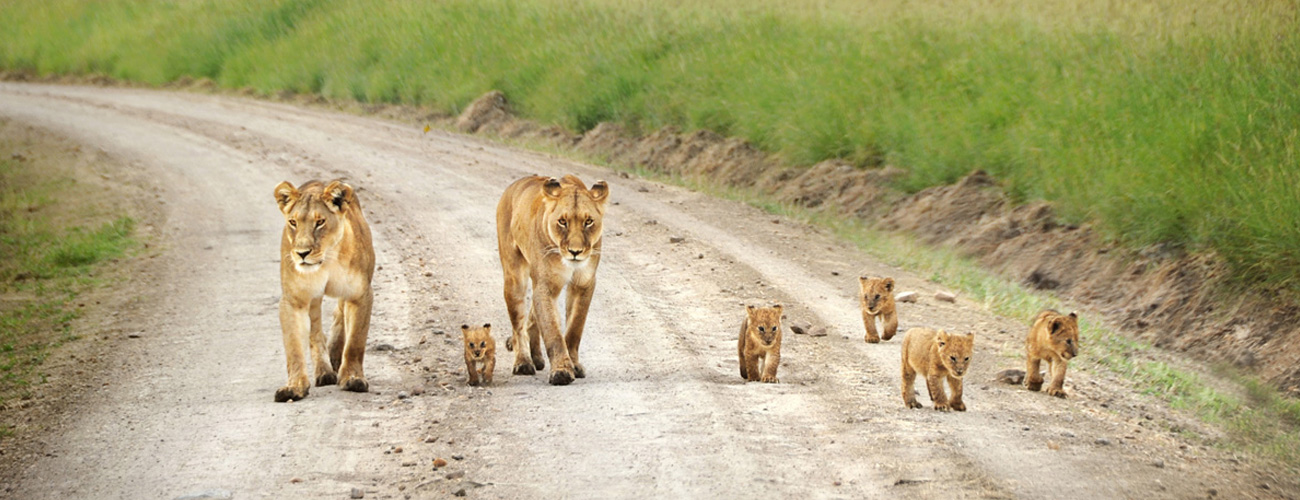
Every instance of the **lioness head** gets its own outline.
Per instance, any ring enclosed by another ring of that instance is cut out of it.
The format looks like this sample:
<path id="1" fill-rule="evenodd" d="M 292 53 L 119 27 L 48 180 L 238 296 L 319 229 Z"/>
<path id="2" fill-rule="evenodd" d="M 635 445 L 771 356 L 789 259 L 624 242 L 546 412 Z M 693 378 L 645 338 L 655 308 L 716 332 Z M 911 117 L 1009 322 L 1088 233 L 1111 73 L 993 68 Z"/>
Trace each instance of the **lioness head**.
<path id="1" fill-rule="evenodd" d="M 472 328 L 467 325 L 462 325 L 462 329 L 463 339 L 466 353 L 473 361 L 483 361 L 490 346 L 494 346 L 494 342 L 490 332 L 491 326 L 488 322 L 481 327 L 476 327 Z"/>
<path id="2" fill-rule="evenodd" d="M 602 222 L 609 192 L 608 184 L 599 180 L 589 189 L 575 176 L 565 176 L 562 180 L 551 177 L 542 185 L 545 196 L 545 218 L 546 230 L 553 246 L 551 251 L 558 254 L 566 261 L 575 263 L 584 261 L 591 257 L 602 236 Z"/>
<path id="3" fill-rule="evenodd" d="M 973 349 L 974 336 L 972 332 L 965 335 L 953 335 L 941 330 L 936 338 L 941 363 L 952 373 L 954 377 L 962 378 L 969 367 L 970 359 Z"/>
<path id="4" fill-rule="evenodd" d="M 880 313 L 882 307 L 892 303 L 893 301 L 894 282 L 893 278 L 871 278 L 864 276 L 859 278 L 862 301 L 868 313 L 875 315 Z"/>
<path id="5" fill-rule="evenodd" d="M 282 258 L 288 259 L 299 272 L 312 272 L 318 270 L 328 260 L 336 257 L 338 246 L 344 235 L 343 216 L 348 210 L 358 210 L 359 206 L 352 187 L 337 180 L 326 185 L 318 181 L 310 181 L 297 188 L 288 182 L 282 182 L 275 189 L 275 198 L 286 219 L 286 225 L 283 233 L 290 250 Z"/>
<path id="6" fill-rule="evenodd" d="M 1067 315 L 1058 315 L 1051 320 L 1047 327 L 1051 350 L 1056 353 L 1063 359 L 1068 360 L 1076 356 L 1078 351 L 1079 335 L 1078 318 L 1077 313 L 1072 312 Z"/>
<path id="7" fill-rule="evenodd" d="M 758 340 L 765 346 L 771 346 L 776 340 L 781 330 L 781 319 L 783 308 L 780 304 L 761 308 L 749 304 L 746 309 L 747 317 L 747 335 Z"/>

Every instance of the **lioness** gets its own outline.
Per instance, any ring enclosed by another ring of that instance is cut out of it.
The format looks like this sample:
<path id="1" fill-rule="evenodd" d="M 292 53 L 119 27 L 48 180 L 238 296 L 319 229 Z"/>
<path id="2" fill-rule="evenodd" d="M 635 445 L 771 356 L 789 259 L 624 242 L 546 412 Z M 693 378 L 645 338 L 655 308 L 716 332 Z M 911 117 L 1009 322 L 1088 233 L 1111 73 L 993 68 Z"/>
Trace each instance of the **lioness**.
<path id="1" fill-rule="evenodd" d="M 738 354 L 741 377 L 748 381 L 758 381 L 766 383 L 778 383 L 777 373 L 780 361 L 780 352 L 782 336 L 781 318 L 783 306 L 777 305 L 761 309 L 749 304 L 746 308 L 746 317 L 741 326 L 738 342 Z"/>
<path id="2" fill-rule="evenodd" d="M 859 278 L 860 290 L 860 304 L 863 322 L 866 332 L 864 339 L 866 343 L 877 343 L 881 341 L 882 337 L 877 331 L 876 323 L 878 319 L 883 321 L 883 341 L 888 341 L 895 335 L 898 327 L 898 322 L 895 302 L 893 293 L 894 289 L 894 280 L 890 278 L 871 278 L 864 276 Z"/>
<path id="3" fill-rule="evenodd" d="M 492 386 L 495 363 L 495 342 L 491 334 L 491 325 L 486 323 L 479 327 L 472 328 L 466 324 L 461 325 L 464 348 L 464 357 L 468 374 L 468 385 L 473 386 Z"/>
<path id="4" fill-rule="evenodd" d="M 921 408 L 914 395 L 914 381 L 918 373 L 926 379 L 927 388 L 935 410 L 944 411 L 953 410 L 966 411 L 962 398 L 963 390 L 962 378 L 968 369 L 973 346 L 974 334 L 952 335 L 945 331 L 926 328 L 912 328 L 906 332 L 902 345 L 902 397 L 907 408 Z M 952 389 L 951 399 L 946 395 L 943 386 L 945 380 Z"/>
<path id="5" fill-rule="evenodd" d="M 275 187 L 274 196 L 286 220 L 280 246 L 281 252 L 280 272 L 282 291 L 280 318 L 287 361 L 288 384 L 275 392 L 275 402 L 298 400 L 307 396 L 309 386 L 302 337 L 308 334 L 317 387 L 336 383 L 347 391 L 366 392 L 369 388 L 363 372 L 363 360 L 372 304 L 371 282 L 375 265 L 375 258 L 369 229 L 352 187 L 337 180 L 326 184 L 311 180 L 298 188 L 286 181 Z M 328 347 L 329 361 L 324 358 L 325 339 L 321 328 L 321 303 L 324 296 L 338 298 Z"/>
<path id="6" fill-rule="evenodd" d="M 533 374 L 545 366 L 542 358 L 540 340 L 544 340 L 552 366 L 549 382 L 554 385 L 566 385 L 586 375 L 578 354 L 588 310 L 596 284 L 596 273 L 601 254 L 602 222 L 610 190 L 605 182 L 599 180 L 589 189 L 577 177 L 570 175 L 561 179 L 533 176 L 522 178 L 507 187 L 497 206 L 497 227 L 500 259 L 504 276 L 504 296 L 512 328 L 512 337 L 508 345 L 516 352 L 513 374 Z M 562 337 L 560 312 L 557 303 L 560 293 L 566 290 L 566 331 Z M 532 288 L 531 307 L 526 310 L 526 301 L 530 284 Z"/>
<path id="7" fill-rule="evenodd" d="M 1051 309 L 1040 312 L 1036 317 L 1026 338 L 1027 361 L 1025 385 L 1028 390 L 1039 391 L 1044 381 L 1039 369 L 1041 361 L 1046 360 L 1053 380 L 1045 392 L 1050 395 L 1062 398 L 1066 397 L 1063 384 L 1069 360 L 1076 356 L 1079 338 L 1078 317 L 1074 311 L 1065 316 Z"/>

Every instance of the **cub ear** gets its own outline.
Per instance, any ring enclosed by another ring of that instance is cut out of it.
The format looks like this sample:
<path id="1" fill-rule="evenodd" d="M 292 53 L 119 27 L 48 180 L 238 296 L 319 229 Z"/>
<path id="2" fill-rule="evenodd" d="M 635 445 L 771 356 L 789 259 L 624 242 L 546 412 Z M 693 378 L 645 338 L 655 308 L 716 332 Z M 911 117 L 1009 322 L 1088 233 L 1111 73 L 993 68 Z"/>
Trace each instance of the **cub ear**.
<path id="1" fill-rule="evenodd" d="M 561 194 L 561 184 L 560 180 L 554 177 L 549 177 L 544 183 L 542 187 L 544 194 L 551 199 L 558 198 Z"/>
<path id="2" fill-rule="evenodd" d="M 780 304 L 775 304 L 771 307 L 779 314 L 783 311 L 783 306 Z"/>
<path id="3" fill-rule="evenodd" d="M 864 284 L 871 279 L 867 276 L 861 276 L 858 278 L 859 282 Z"/>
<path id="4" fill-rule="evenodd" d="M 593 200 L 599 203 L 603 203 L 608 200 L 609 188 L 605 181 L 601 180 L 592 185 L 589 191 Z"/>
<path id="5" fill-rule="evenodd" d="M 491 324 L 489 323 L 484 323 L 483 326 L 483 328 L 490 328 L 491 326 Z"/>
<path id="6" fill-rule="evenodd" d="M 884 280 L 886 292 L 893 292 L 895 283 L 893 278 L 887 278 Z"/>
<path id="7" fill-rule="evenodd" d="M 950 336 L 948 332 L 940 330 L 937 337 L 940 347 L 944 346 L 950 339 Z"/>
<path id="8" fill-rule="evenodd" d="M 466 324 L 462 324 L 461 329 L 464 331 L 469 329 L 468 325 Z"/>
<path id="9" fill-rule="evenodd" d="M 1063 318 L 1056 318 L 1051 322 L 1050 327 L 1050 333 L 1054 334 L 1058 332 L 1062 329 L 1063 325 Z"/>
<path id="10" fill-rule="evenodd" d="M 342 211 L 346 205 L 354 202 L 354 192 L 352 186 L 337 180 L 328 184 L 321 195 L 321 199 L 328 207 L 333 212 L 338 213 Z"/>
<path id="11" fill-rule="evenodd" d="M 1077 312 L 1073 311 L 1069 313 L 1069 315 L 1070 317 L 1076 319 L 1078 318 Z"/>
<path id="12" fill-rule="evenodd" d="M 275 187 L 274 196 L 281 211 L 286 214 L 293 203 L 299 199 L 300 195 L 299 191 L 288 181 L 284 181 Z"/>

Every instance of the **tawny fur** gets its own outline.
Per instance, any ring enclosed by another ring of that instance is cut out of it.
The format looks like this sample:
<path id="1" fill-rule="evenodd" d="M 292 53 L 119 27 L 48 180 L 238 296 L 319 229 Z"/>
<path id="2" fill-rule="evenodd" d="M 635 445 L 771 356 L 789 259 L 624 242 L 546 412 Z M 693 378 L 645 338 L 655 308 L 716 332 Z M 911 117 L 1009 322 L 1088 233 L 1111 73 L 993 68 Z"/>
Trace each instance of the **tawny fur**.
<path id="1" fill-rule="evenodd" d="M 280 402 L 302 399 L 307 396 L 310 383 L 307 375 L 306 356 L 303 350 L 303 337 L 308 336 L 316 386 L 336 384 L 349 391 L 366 392 L 369 388 L 362 368 L 373 298 L 371 285 L 375 264 L 370 232 L 359 201 L 352 187 L 339 181 L 325 183 L 310 181 L 297 188 L 287 182 L 280 183 L 274 190 L 275 199 L 286 220 L 280 246 L 280 274 L 282 289 L 279 313 L 287 362 L 288 384 L 275 392 L 275 401 Z M 326 296 L 338 299 L 327 347 L 321 324 L 321 300 Z"/>
<path id="2" fill-rule="evenodd" d="M 1066 397 L 1063 385 L 1066 372 L 1070 360 L 1077 355 L 1079 339 L 1078 316 L 1073 312 L 1065 316 L 1054 310 L 1043 310 L 1035 318 L 1025 341 L 1027 356 L 1025 387 L 1032 391 L 1039 391 L 1044 381 L 1039 369 L 1041 361 L 1047 361 L 1052 380 L 1045 392 L 1050 395 L 1062 398 Z"/>
<path id="3" fill-rule="evenodd" d="M 952 335 L 944 331 L 925 328 L 913 328 L 906 332 L 902 345 L 902 395 L 906 408 L 922 408 L 914 394 L 914 382 L 918 374 L 925 378 L 928 391 L 935 410 L 944 411 L 952 410 L 965 411 L 966 407 L 962 399 L 963 391 L 963 377 L 968 369 L 973 348 L 974 334 Z M 952 391 L 951 398 L 946 394 L 943 385 L 946 381 Z"/>
<path id="4" fill-rule="evenodd" d="M 602 181 L 598 181 L 589 189 L 574 175 L 559 179 L 530 175 L 508 186 L 497 205 L 497 227 L 500 259 L 504 276 L 504 296 L 513 332 L 507 346 L 515 351 L 513 374 L 532 374 L 545 367 L 541 351 L 543 340 L 552 366 L 549 381 L 552 385 L 567 385 L 577 378 L 585 378 L 585 370 L 579 360 L 579 347 L 596 282 L 596 272 L 600 261 L 603 219 L 610 188 Z M 566 290 L 565 323 L 561 323 L 561 311 L 557 304 L 559 295 Z M 531 307 L 527 306 L 531 287 Z"/>
<path id="5" fill-rule="evenodd" d="M 866 343 L 877 343 L 883 340 L 888 341 L 897 333 L 898 321 L 894 296 L 895 281 L 891 278 L 871 278 L 863 276 L 859 278 L 860 290 L 859 298 L 863 322 L 866 332 L 864 339 Z M 877 325 L 878 320 L 883 322 L 883 336 L 878 334 Z"/>
<path id="6" fill-rule="evenodd" d="M 470 327 L 466 325 L 461 326 L 464 349 L 464 357 L 468 374 L 468 385 L 473 386 L 488 386 L 492 385 L 495 362 L 495 342 L 491 334 L 491 324 L 485 324 L 480 327 Z"/>
<path id="7" fill-rule="evenodd" d="M 746 315 L 740 330 L 738 342 L 738 354 L 741 377 L 748 381 L 758 381 L 768 383 L 778 383 L 777 373 L 780 361 L 780 352 L 782 337 L 782 328 L 781 323 L 782 305 L 760 308 L 751 305 L 746 307 Z"/>

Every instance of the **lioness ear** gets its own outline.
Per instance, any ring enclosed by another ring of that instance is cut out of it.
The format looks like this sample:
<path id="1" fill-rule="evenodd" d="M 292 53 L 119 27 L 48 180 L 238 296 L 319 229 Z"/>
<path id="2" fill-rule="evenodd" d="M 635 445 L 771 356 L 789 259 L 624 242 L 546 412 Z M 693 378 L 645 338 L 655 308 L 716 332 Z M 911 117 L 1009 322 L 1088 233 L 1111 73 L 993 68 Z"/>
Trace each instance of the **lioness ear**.
<path id="1" fill-rule="evenodd" d="M 589 190 L 593 200 L 599 203 L 604 203 L 608 199 L 609 189 L 607 183 L 604 181 L 597 181 Z"/>
<path id="2" fill-rule="evenodd" d="M 283 213 L 287 214 L 289 207 L 299 198 L 300 194 L 298 190 L 288 181 L 284 181 L 277 185 L 274 191 L 275 198 L 280 209 Z"/>
<path id="3" fill-rule="evenodd" d="M 561 194 L 561 185 L 560 180 L 554 177 L 550 177 L 543 183 L 543 191 L 546 196 L 550 198 L 558 198 Z"/>
<path id="4" fill-rule="evenodd" d="M 321 199 L 329 208 L 333 212 L 337 213 L 342 211 L 345 205 L 352 202 L 354 194 L 353 189 L 350 185 L 336 180 L 327 185 L 321 195 Z"/>
<path id="5" fill-rule="evenodd" d="M 894 285 L 895 283 L 893 278 L 886 278 L 885 281 L 885 288 L 887 292 L 892 292 L 894 289 Z"/>

